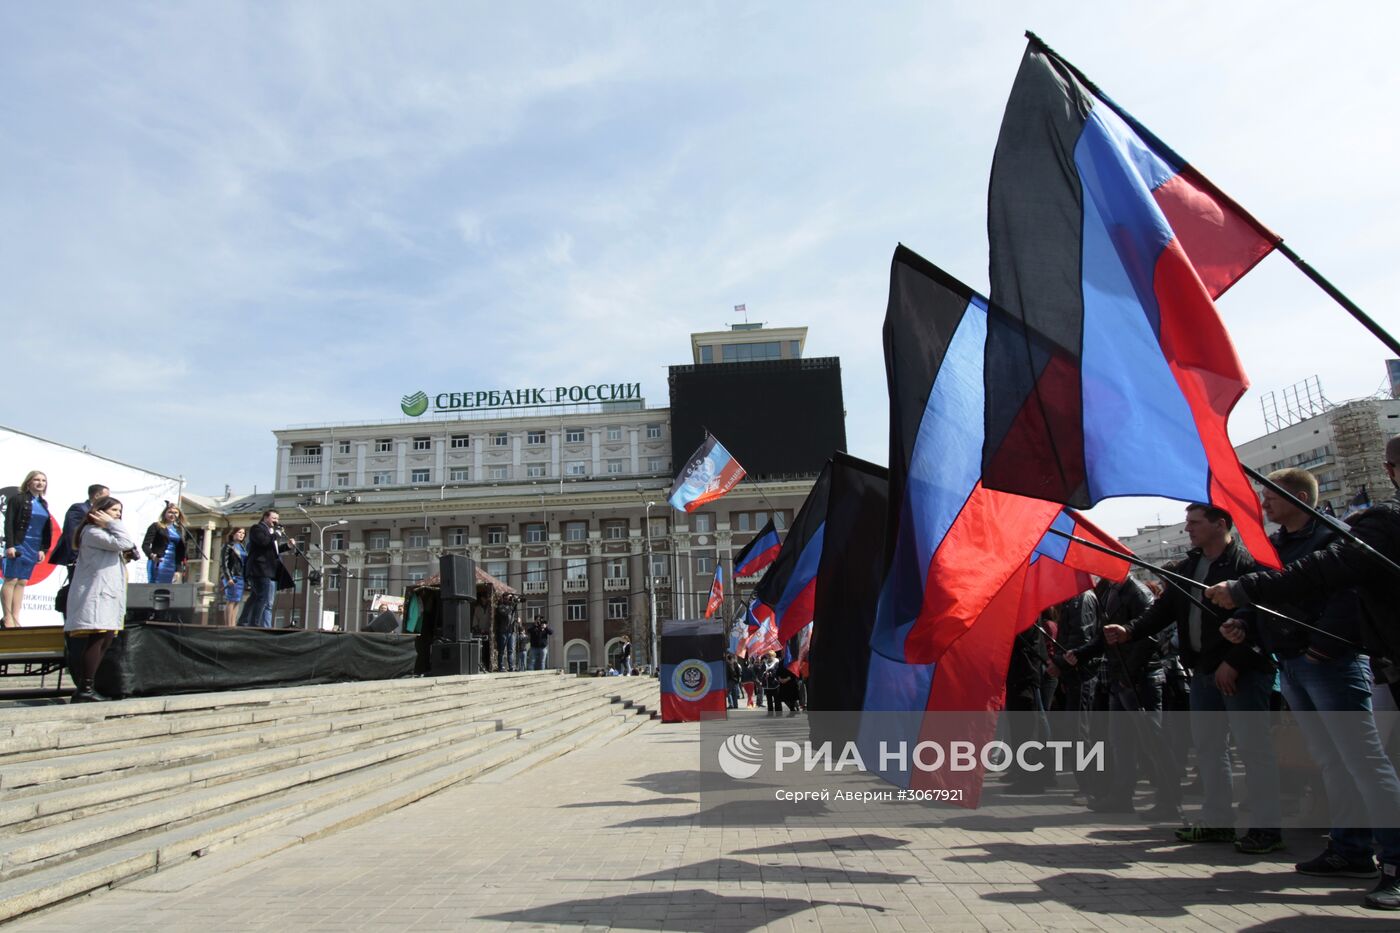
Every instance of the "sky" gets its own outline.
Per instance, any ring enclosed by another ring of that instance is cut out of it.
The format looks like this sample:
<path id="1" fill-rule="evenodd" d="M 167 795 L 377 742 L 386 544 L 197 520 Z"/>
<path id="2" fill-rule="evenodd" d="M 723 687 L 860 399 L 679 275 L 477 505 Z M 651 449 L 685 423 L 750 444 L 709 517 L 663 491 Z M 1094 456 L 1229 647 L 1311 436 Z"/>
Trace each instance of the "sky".
<path id="1" fill-rule="evenodd" d="M 807 355 L 841 357 L 850 452 L 885 464 L 888 414 L 880 334 L 892 251 L 902 242 L 980 290 L 987 289 L 986 185 L 1003 107 L 1031 28 L 1391 329 L 1400 274 L 1393 243 L 1400 142 L 1392 35 L 1400 9 L 1387 4 L 1193 3 L 1169 16 L 1143 3 L 714 3 L 53 3 L 0 5 L 0 231 L 0 292 L 7 343 L 1 424 L 175 476 L 203 495 L 272 487 L 277 427 L 399 418 L 399 397 L 412 391 L 640 381 L 650 404 L 666 404 L 666 366 L 689 361 L 689 332 L 725 328 L 745 303 L 752 321 L 809 327 Z M 1259 394 L 1316 375 L 1332 401 L 1372 394 L 1383 385 L 1385 349 L 1279 256 L 1270 257 L 1219 302 L 1253 385 L 1230 422 L 1237 443 L 1262 433 Z M 1178 503 L 1120 499 L 1092 513 L 1113 533 L 1181 516 Z"/>

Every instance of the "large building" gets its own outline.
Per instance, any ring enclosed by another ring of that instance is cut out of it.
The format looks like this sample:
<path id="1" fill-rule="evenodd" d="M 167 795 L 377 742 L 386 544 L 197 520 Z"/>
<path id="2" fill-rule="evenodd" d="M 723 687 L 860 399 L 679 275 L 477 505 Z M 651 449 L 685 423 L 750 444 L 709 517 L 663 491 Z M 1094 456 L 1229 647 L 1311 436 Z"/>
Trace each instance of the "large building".
<path id="1" fill-rule="evenodd" d="M 630 634 L 644 662 L 653 610 L 659 620 L 703 615 L 717 560 L 726 564 L 771 517 L 784 529 L 801 506 L 824 459 L 845 446 L 838 360 L 801 360 L 805 328 L 772 331 L 757 326 L 724 333 L 724 346 L 759 348 L 722 351 L 715 367 L 735 378 L 754 378 L 775 394 L 750 408 L 745 417 L 782 423 L 784 427 L 734 438 L 731 451 L 766 465 L 760 481 L 745 481 L 723 498 L 689 515 L 673 510 L 666 501 L 676 459 L 698 446 L 704 435 L 673 437 L 674 416 L 718 425 L 727 402 L 683 391 L 676 397 L 673 371 L 673 406 L 649 408 L 636 383 L 415 393 L 402 399 L 403 418 L 359 423 L 298 425 L 274 431 L 277 443 L 274 507 L 310 557 L 289 561 L 298 588 L 278 596 L 276 624 L 302 625 L 305 618 L 332 618 L 339 627 L 357 631 L 367 620 L 367 607 L 375 594 L 402 594 L 408 585 L 436 573 L 439 555 L 463 554 L 521 593 L 526 617 L 544 616 L 555 630 L 550 665 L 576 671 L 602 666 L 615 656 L 622 635 Z M 798 412 L 782 407 L 804 397 L 814 372 L 827 390 L 822 403 L 807 398 Z M 320 589 L 306 586 L 308 569 L 321 565 L 327 569 Z M 793 447 L 809 438 L 823 450 L 819 461 Z M 738 611 L 734 581 L 728 581 L 726 618 Z M 780 343 L 779 356 L 769 359 L 767 345 Z"/>

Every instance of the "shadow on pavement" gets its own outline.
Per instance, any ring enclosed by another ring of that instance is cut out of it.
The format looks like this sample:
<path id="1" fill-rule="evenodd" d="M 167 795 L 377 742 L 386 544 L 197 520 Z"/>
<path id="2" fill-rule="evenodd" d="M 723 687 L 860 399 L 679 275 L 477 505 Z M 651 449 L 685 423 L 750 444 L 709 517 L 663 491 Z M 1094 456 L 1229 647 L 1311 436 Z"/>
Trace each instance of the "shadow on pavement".
<path id="1" fill-rule="evenodd" d="M 701 890 L 652 892 L 567 901 L 538 907 L 486 915 L 479 919 L 563 926 L 621 926 L 646 929 L 752 931 L 761 929 L 770 924 L 818 907 L 832 906 L 884 913 L 884 908 L 852 902 L 822 901 L 765 896 L 760 893 L 730 896 Z"/>
<path id="2" fill-rule="evenodd" d="M 806 840 L 733 851 L 733 855 L 794 854 L 822 853 L 832 850 L 891 850 L 909 845 L 908 841 L 875 835 L 854 835 L 827 839 Z"/>

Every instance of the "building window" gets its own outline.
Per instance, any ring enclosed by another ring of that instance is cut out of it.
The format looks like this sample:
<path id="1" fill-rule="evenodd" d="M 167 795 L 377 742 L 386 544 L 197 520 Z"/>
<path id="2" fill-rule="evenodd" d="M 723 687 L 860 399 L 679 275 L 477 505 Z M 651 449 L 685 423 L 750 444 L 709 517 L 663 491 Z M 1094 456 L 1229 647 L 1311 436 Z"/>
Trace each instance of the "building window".
<path id="1" fill-rule="evenodd" d="M 407 578 L 409 583 L 414 584 L 418 583 L 425 579 L 427 575 L 426 571 L 419 570 L 408 571 Z"/>
<path id="2" fill-rule="evenodd" d="M 456 547 L 464 547 L 467 543 L 468 533 L 466 528 L 454 528 L 449 530 L 447 537 L 449 546 Z"/>
<path id="3" fill-rule="evenodd" d="M 501 545 L 506 544 L 507 535 L 506 526 L 490 526 L 485 529 L 485 543 L 488 545 Z"/>
<path id="4" fill-rule="evenodd" d="M 347 549 L 347 535 L 343 532 L 333 532 L 329 537 L 329 550 L 334 551 L 342 551 Z"/>
<path id="5" fill-rule="evenodd" d="M 588 672 L 590 664 L 590 654 L 588 644 L 576 642 L 569 645 L 566 658 L 566 671 L 571 674 L 583 674 Z"/>
<path id="6" fill-rule="evenodd" d="M 546 441 L 546 433 L 543 431 L 527 431 L 527 444 L 532 445 L 543 445 Z"/>
<path id="7" fill-rule="evenodd" d="M 499 447 L 504 447 L 509 446 L 509 436 L 507 432 L 499 432 L 492 434 L 492 446 Z"/>
<path id="8" fill-rule="evenodd" d="M 392 452 L 392 439 L 375 439 L 375 453 L 388 453 Z"/>
<path id="9" fill-rule="evenodd" d="M 314 476 L 300 475 L 295 478 L 295 489 L 314 489 L 316 485 L 316 479 Z"/>
<path id="10" fill-rule="evenodd" d="M 697 574 L 708 574 L 713 572 L 715 558 L 711 555 L 700 554 L 695 556 L 695 567 Z"/>
<path id="11" fill-rule="evenodd" d="M 382 592 L 387 588 L 388 582 L 388 571 L 380 569 L 368 571 L 365 578 L 367 588 Z"/>
<path id="12" fill-rule="evenodd" d="M 544 560 L 528 560 L 525 564 L 525 578 L 527 582 L 542 583 L 547 581 L 547 562 Z"/>
<path id="13" fill-rule="evenodd" d="M 526 470 L 527 478 L 543 478 L 547 476 L 547 464 L 537 463 L 539 464 L 528 464 Z"/>
<path id="14" fill-rule="evenodd" d="M 800 358 L 800 342 L 796 340 L 790 340 L 788 343 L 790 358 Z"/>
<path id="15" fill-rule="evenodd" d="M 303 451 L 303 455 L 310 457 L 320 457 L 322 450 L 320 444 L 312 444 L 306 446 Z"/>
<path id="16" fill-rule="evenodd" d="M 415 451 L 430 451 L 432 447 L 431 437 L 413 437 L 412 448 Z"/>
<path id="17" fill-rule="evenodd" d="M 781 344 L 777 341 L 736 344 L 726 344 L 722 346 L 722 358 L 724 362 L 774 359 L 778 359 L 781 355 Z"/>
<path id="18" fill-rule="evenodd" d="M 612 441 L 614 442 L 622 440 L 622 428 L 618 426 L 608 426 L 606 430 L 606 437 L 608 441 Z"/>
<path id="19" fill-rule="evenodd" d="M 523 536 L 526 543 L 543 543 L 547 541 L 546 529 L 544 523 L 530 523 L 523 526 Z"/>
<path id="20" fill-rule="evenodd" d="M 587 541 L 587 522 L 567 522 L 564 527 L 566 541 L 575 542 Z"/>
<path id="21" fill-rule="evenodd" d="M 661 457 L 650 457 L 647 461 L 647 466 L 648 472 L 655 473 L 667 472 L 667 466 L 666 459 Z"/>
<path id="22" fill-rule="evenodd" d="M 607 618 L 611 620 L 622 620 L 628 618 L 628 609 L 626 597 L 609 597 L 607 607 Z"/>
<path id="23" fill-rule="evenodd" d="M 619 579 L 627 577 L 627 563 L 625 558 L 609 559 L 605 570 L 607 578 L 612 579 Z"/>
<path id="24" fill-rule="evenodd" d="M 488 469 L 488 477 L 492 480 L 503 480 L 509 478 L 509 466 L 499 465 L 497 466 L 490 466 Z"/>
<path id="25" fill-rule="evenodd" d="M 570 476 L 583 476 L 587 475 L 587 465 L 582 461 L 570 461 L 566 463 L 566 474 Z"/>
<path id="26" fill-rule="evenodd" d="M 470 447 L 470 435 L 453 435 L 450 444 L 452 449 L 465 449 Z"/>
<path id="27" fill-rule="evenodd" d="M 372 550 L 384 550 L 389 548 L 390 537 L 388 532 L 376 530 L 368 532 L 366 538 L 366 548 Z"/>
<path id="28" fill-rule="evenodd" d="M 571 428 L 566 430 L 565 439 L 566 443 L 575 444 L 584 442 L 585 438 L 585 430 L 578 428 Z"/>
<path id="29" fill-rule="evenodd" d="M 325 584 L 327 592 L 337 592 L 341 590 L 341 577 L 342 571 L 337 568 L 328 572 L 325 578 Z"/>
<path id="30" fill-rule="evenodd" d="M 409 533 L 406 537 L 406 545 L 411 548 L 425 548 L 428 546 L 429 538 L 428 532 L 424 530 L 416 530 Z"/>
<path id="31" fill-rule="evenodd" d="M 713 363 L 714 359 L 713 354 L 713 346 L 709 345 L 703 345 L 699 348 L 700 352 L 700 362 L 703 364 Z"/>
<path id="32" fill-rule="evenodd" d="M 508 574 L 508 565 L 506 561 L 496 560 L 483 562 L 483 567 L 484 571 L 497 579 L 504 581 Z"/>
<path id="33" fill-rule="evenodd" d="M 651 557 L 651 574 L 653 577 L 664 576 L 669 576 L 669 555 L 663 554 L 653 554 Z"/>
<path id="34" fill-rule="evenodd" d="M 662 426 L 659 424 L 648 424 L 646 427 L 646 435 L 647 439 L 660 439 L 662 436 Z"/>
<path id="35" fill-rule="evenodd" d="M 348 441 L 340 441 L 338 444 L 338 454 L 343 455 L 349 455 L 351 452 L 351 443 Z"/>
<path id="36" fill-rule="evenodd" d="M 667 533 L 667 520 L 663 517 L 650 518 L 648 535 L 652 537 L 664 537 Z"/>
<path id="37" fill-rule="evenodd" d="M 386 471 L 379 471 L 372 474 L 372 485 L 377 486 L 389 485 L 393 483 L 393 473 Z"/>
<path id="38" fill-rule="evenodd" d="M 587 621 L 587 602 L 584 600 L 569 600 L 566 605 L 566 619 L 570 621 Z"/>
<path id="39" fill-rule="evenodd" d="M 350 481 L 350 473 L 337 473 L 335 476 L 335 486 L 338 488 L 348 488 Z"/>
<path id="40" fill-rule="evenodd" d="M 712 533 L 714 530 L 714 517 L 713 513 L 695 513 L 692 517 L 692 530 L 697 533 Z"/>
<path id="41" fill-rule="evenodd" d="M 583 580 L 587 579 L 588 563 L 587 558 L 578 557 L 566 559 L 565 578 L 569 580 Z"/>
<path id="42" fill-rule="evenodd" d="M 411 483 L 426 483 L 430 481 L 430 469 L 413 469 L 411 472 Z"/>
<path id="43" fill-rule="evenodd" d="M 466 467 L 452 467 L 449 474 L 451 482 L 465 482 L 470 481 L 470 468 Z"/>
<path id="44" fill-rule="evenodd" d="M 774 512 L 773 519 L 776 530 L 781 531 L 786 529 L 788 522 L 787 514 L 785 510 L 779 510 Z"/>
<path id="45" fill-rule="evenodd" d="M 611 521 L 604 523 L 603 530 L 604 537 L 610 540 L 617 540 L 627 538 L 628 524 L 624 521 Z"/>
<path id="46" fill-rule="evenodd" d="M 606 462 L 606 473 L 610 475 L 618 475 L 624 473 L 624 461 L 617 459 L 611 459 Z"/>

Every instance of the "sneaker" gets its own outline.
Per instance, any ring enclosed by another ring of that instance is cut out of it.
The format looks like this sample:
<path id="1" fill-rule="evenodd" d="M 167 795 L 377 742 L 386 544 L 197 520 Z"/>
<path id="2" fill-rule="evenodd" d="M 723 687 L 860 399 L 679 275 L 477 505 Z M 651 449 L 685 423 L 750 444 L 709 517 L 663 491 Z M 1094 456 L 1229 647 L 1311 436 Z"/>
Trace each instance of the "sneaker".
<path id="1" fill-rule="evenodd" d="M 1243 837 L 1234 842 L 1235 850 L 1245 854 L 1262 855 L 1281 850 L 1285 847 L 1281 834 L 1274 832 L 1251 830 Z"/>
<path id="2" fill-rule="evenodd" d="M 1180 841 L 1187 843 L 1233 843 L 1236 838 L 1234 829 L 1225 828 L 1213 828 L 1197 824 L 1176 829 L 1174 836 Z"/>
<path id="3" fill-rule="evenodd" d="M 1367 908 L 1381 910 L 1400 910 L 1400 866 L 1392 863 L 1382 863 L 1380 870 L 1381 876 L 1375 888 L 1364 898 L 1364 904 Z"/>
<path id="4" fill-rule="evenodd" d="M 1295 865 L 1295 870 L 1299 873 L 1311 876 L 1371 879 L 1378 877 L 1379 872 L 1372 857 L 1350 859 L 1337 852 L 1329 846 L 1323 853 L 1313 859 Z"/>

